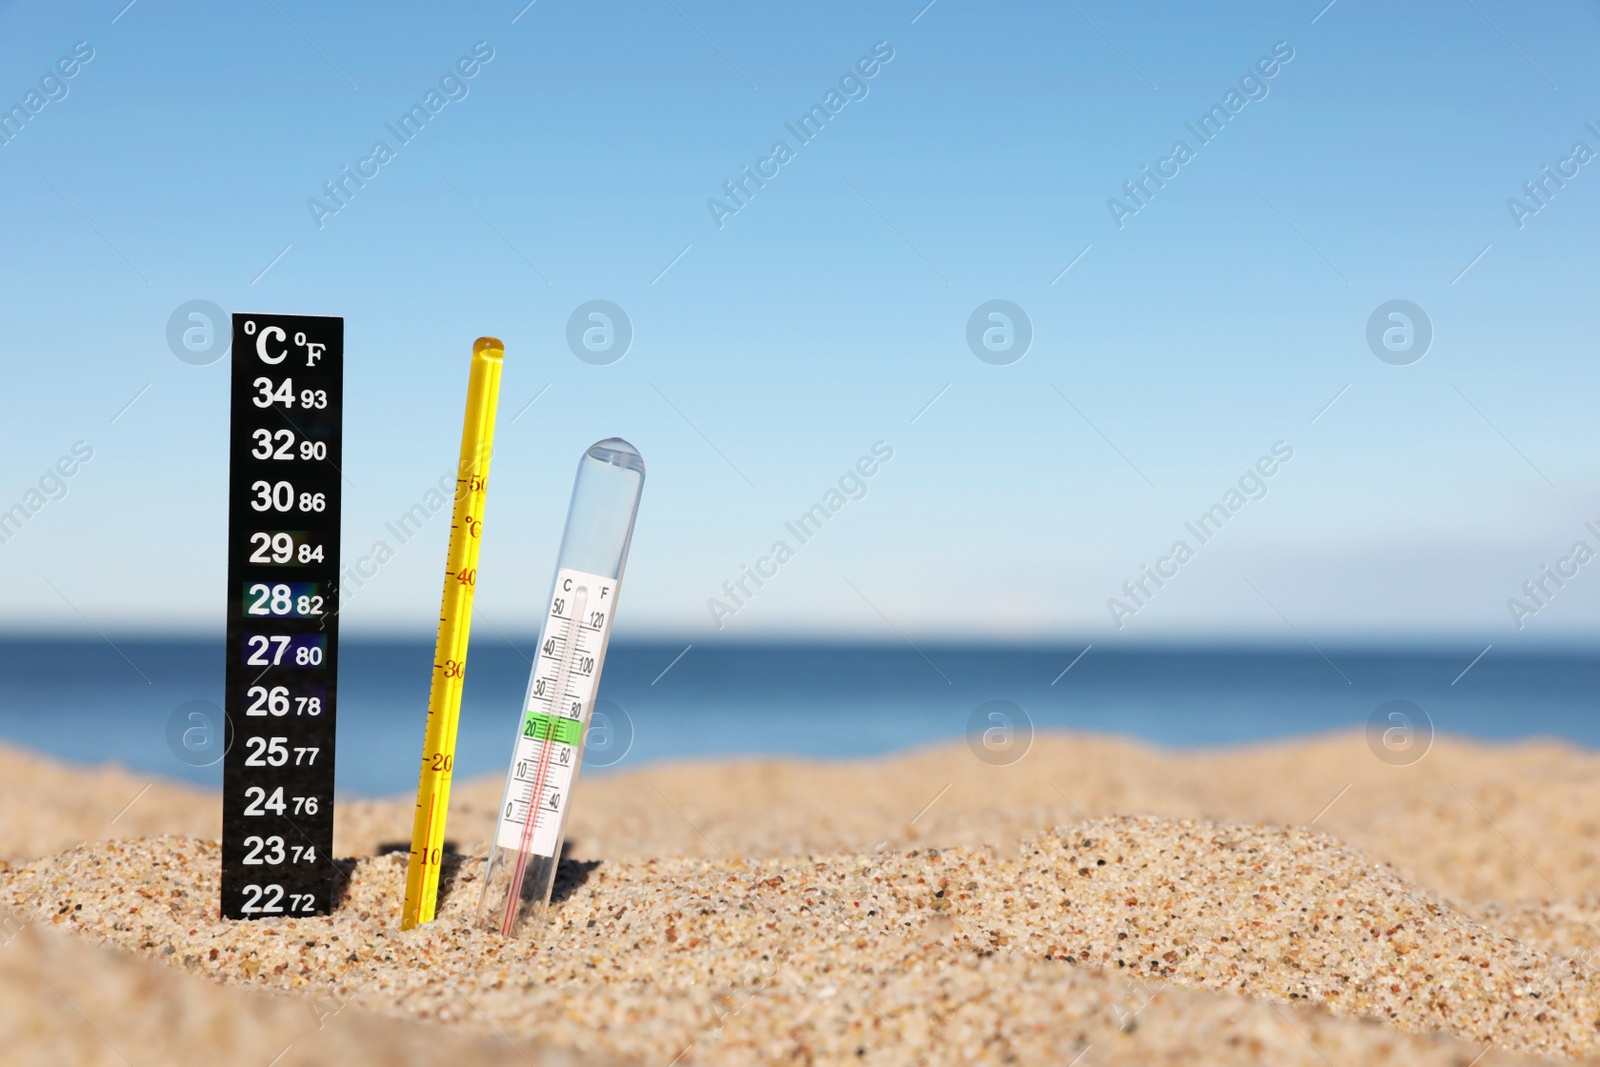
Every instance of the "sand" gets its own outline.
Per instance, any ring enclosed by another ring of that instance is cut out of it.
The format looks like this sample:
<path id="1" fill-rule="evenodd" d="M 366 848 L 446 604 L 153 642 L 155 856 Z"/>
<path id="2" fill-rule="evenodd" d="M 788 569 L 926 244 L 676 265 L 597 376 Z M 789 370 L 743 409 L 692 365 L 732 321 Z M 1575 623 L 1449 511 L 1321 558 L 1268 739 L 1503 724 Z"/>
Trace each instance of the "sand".
<path id="1" fill-rule="evenodd" d="M 336 850 L 350 857 L 348 897 L 334 918 L 225 923 L 216 917 L 215 798 L 111 771 L 63 768 L 22 753 L 0 752 L 0 852 L 15 865 L 3 877 L 0 963 L 10 1034 L 26 1030 L 35 1062 L 123 1062 L 160 1062 L 265 1063 L 289 1044 L 279 1063 L 454 1058 L 462 1062 L 813 1063 L 1493 1063 L 1600 1062 L 1600 974 L 1588 962 L 1600 946 L 1600 758 L 1555 742 L 1496 747 L 1442 739 L 1414 766 L 1387 766 L 1355 734 L 1223 752 L 1172 754 L 1105 737 L 1043 736 L 1015 766 L 990 767 L 956 744 L 873 762 L 744 761 L 653 767 L 584 777 L 574 801 L 570 852 L 550 926 L 538 943 L 506 942 L 474 925 L 481 852 L 501 783 L 458 782 L 449 831 L 456 848 L 436 924 L 398 931 L 411 799 L 341 805 Z M 48 822 L 26 826 L 27 811 L 48 809 Z"/>

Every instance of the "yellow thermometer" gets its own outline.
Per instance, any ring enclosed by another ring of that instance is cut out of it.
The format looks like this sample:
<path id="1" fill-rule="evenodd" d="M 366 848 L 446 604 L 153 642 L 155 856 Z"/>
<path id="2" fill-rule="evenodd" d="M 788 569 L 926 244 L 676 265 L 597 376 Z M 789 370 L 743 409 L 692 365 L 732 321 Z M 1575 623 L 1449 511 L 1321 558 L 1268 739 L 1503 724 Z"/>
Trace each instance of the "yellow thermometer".
<path id="1" fill-rule="evenodd" d="M 503 355 L 503 343 L 492 337 L 481 337 L 474 343 L 442 600 L 401 926 L 405 930 L 434 919 L 435 914 L 477 573 Z"/>

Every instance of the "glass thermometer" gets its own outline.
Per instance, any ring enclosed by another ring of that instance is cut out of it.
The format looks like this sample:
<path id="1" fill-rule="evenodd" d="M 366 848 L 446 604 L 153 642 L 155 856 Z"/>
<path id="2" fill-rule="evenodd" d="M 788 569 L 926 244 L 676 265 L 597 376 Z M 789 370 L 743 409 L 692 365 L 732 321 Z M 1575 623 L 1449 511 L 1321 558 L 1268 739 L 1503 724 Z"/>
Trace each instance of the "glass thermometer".
<path id="1" fill-rule="evenodd" d="M 611 438 L 592 445 L 580 460 L 536 658 L 518 724 L 515 745 L 489 856 L 480 906 L 480 921 L 507 936 L 536 931 L 548 904 L 560 854 L 572 791 L 581 762 L 583 741 L 597 691 L 645 474 L 645 466 L 637 450 L 624 440 Z"/>
<path id="2" fill-rule="evenodd" d="M 438 629 L 401 928 L 409 929 L 435 918 L 472 614 L 504 350 L 500 340 L 484 336 L 474 342 L 458 467 L 458 475 Z"/>

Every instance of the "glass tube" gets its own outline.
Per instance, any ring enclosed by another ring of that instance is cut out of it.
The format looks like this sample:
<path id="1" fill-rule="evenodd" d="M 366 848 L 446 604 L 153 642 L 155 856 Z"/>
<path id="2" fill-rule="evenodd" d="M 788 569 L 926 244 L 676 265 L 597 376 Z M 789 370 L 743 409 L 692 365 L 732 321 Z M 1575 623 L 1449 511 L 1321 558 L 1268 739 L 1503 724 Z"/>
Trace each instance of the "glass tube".
<path id="1" fill-rule="evenodd" d="M 645 465 L 637 450 L 624 440 L 611 438 L 592 445 L 580 460 L 537 653 L 518 724 L 515 746 L 488 858 L 478 922 L 507 936 L 535 935 L 542 925 L 557 871 L 571 795 L 581 763 L 583 738 L 592 712 L 645 475 Z"/>

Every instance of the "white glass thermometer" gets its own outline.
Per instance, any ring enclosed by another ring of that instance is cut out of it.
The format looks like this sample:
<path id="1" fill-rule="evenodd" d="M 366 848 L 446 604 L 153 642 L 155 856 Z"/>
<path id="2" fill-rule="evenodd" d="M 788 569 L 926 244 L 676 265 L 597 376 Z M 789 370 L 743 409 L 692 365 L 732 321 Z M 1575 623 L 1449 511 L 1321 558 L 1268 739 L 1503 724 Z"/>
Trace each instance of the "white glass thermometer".
<path id="1" fill-rule="evenodd" d="M 524 932 L 536 933 L 548 904 L 560 854 L 571 796 L 581 761 L 584 737 L 597 691 L 645 474 L 645 466 L 637 450 L 624 440 L 611 438 L 592 445 L 580 460 L 553 585 L 517 733 L 514 750 L 487 865 L 479 919 L 509 937 Z"/>

